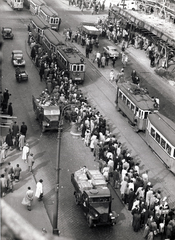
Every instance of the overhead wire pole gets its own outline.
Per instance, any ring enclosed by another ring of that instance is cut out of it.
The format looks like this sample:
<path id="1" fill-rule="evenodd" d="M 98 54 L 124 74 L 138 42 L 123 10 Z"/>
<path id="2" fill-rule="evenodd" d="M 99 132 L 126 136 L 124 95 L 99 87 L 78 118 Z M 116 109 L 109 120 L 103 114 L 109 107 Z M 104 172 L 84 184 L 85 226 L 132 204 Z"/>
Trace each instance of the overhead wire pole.
<path id="1" fill-rule="evenodd" d="M 70 104 L 67 105 L 63 107 L 60 107 L 60 115 L 58 121 L 58 129 L 57 146 L 56 163 L 56 176 L 55 193 L 54 205 L 53 212 L 53 234 L 55 235 L 59 235 L 60 233 L 59 229 L 58 228 L 58 219 L 59 201 L 59 196 L 60 172 L 60 163 L 61 143 L 61 133 L 63 122 L 63 115 L 66 108 L 70 106 Z"/>

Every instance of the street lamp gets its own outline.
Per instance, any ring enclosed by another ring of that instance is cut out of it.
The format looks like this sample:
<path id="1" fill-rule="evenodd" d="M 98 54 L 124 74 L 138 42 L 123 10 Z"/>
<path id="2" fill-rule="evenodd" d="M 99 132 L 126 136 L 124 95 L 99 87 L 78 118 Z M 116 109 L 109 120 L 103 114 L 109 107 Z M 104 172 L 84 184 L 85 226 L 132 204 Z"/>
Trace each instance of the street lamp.
<path id="1" fill-rule="evenodd" d="M 58 214 L 59 196 L 59 187 L 60 169 L 60 159 L 61 141 L 61 133 L 63 122 L 63 115 L 66 108 L 70 107 L 70 104 L 66 104 L 68 105 L 62 106 L 60 108 L 60 113 L 58 121 L 58 129 L 57 146 L 56 164 L 56 177 L 55 192 L 55 196 L 53 212 L 53 234 L 55 235 L 59 235 L 60 233 L 59 229 L 58 228 Z"/>

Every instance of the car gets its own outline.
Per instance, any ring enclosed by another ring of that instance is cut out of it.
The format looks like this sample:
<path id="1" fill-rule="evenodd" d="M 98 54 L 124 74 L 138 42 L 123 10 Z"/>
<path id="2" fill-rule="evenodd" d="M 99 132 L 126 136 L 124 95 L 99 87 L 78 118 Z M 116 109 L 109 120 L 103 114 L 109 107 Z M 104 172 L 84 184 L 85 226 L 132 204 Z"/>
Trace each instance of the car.
<path id="1" fill-rule="evenodd" d="M 14 35 L 12 31 L 12 28 L 8 27 L 2 27 L 2 32 L 1 30 L 3 39 L 13 39 L 14 37 Z"/>
<path id="2" fill-rule="evenodd" d="M 22 50 L 13 50 L 12 52 L 11 59 L 13 66 L 15 67 L 19 66 L 17 67 L 25 67 L 25 60 L 23 58 L 23 54 Z"/>
<path id="3" fill-rule="evenodd" d="M 108 54 L 110 54 L 108 55 L 112 58 L 115 56 L 117 59 L 119 57 L 119 53 L 115 46 L 105 46 L 107 47 L 103 47 L 103 51 Z"/>

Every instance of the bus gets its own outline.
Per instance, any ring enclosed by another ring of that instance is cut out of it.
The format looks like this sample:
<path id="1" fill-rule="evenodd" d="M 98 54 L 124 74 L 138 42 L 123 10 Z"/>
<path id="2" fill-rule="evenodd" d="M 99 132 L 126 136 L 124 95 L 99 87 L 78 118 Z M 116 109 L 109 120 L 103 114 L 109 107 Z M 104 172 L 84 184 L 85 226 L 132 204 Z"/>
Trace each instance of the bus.
<path id="1" fill-rule="evenodd" d="M 171 120 L 159 113 L 154 113 L 156 114 L 149 114 L 147 121 L 146 136 L 146 142 L 151 148 L 162 160 L 168 168 L 168 169 L 174 173 L 175 173 L 175 123 L 171 121 Z"/>
<path id="2" fill-rule="evenodd" d="M 79 52 L 79 50 L 72 45 L 60 45 L 57 49 L 57 53 L 56 53 L 58 65 L 61 69 L 69 71 L 68 72 L 68 77 L 75 83 L 83 83 L 85 79 L 85 63 L 83 55 Z"/>
<path id="3" fill-rule="evenodd" d="M 33 36 L 34 36 L 36 42 L 41 44 L 42 43 L 41 38 L 43 37 L 44 31 L 45 30 L 49 28 L 49 24 L 48 24 L 43 20 L 41 19 L 37 16 L 33 16 L 33 17 L 30 21 L 29 28 L 30 26 L 30 31 L 31 31 Z"/>
<path id="4" fill-rule="evenodd" d="M 18 10 L 23 10 L 23 0 L 7 0 L 7 2 L 13 9 Z"/>
<path id="5" fill-rule="evenodd" d="M 143 88 L 141 88 L 137 85 L 130 82 L 125 82 L 121 83 L 117 83 L 117 89 L 116 104 L 119 110 L 120 111 L 124 113 L 127 117 L 129 119 L 130 123 L 136 127 L 137 131 L 144 131 L 146 130 L 147 118 L 149 114 L 153 112 L 157 112 L 159 109 L 159 105 L 158 100 L 152 99 Z"/>
<path id="6" fill-rule="evenodd" d="M 45 0 L 30 0 L 30 12 L 35 15 L 39 15 L 40 10 L 41 6 L 43 6 L 47 4 L 43 1 Z"/>
<path id="7" fill-rule="evenodd" d="M 50 29 L 45 29 L 43 33 L 43 37 L 41 39 L 41 44 L 43 48 L 48 54 L 50 56 L 52 56 L 50 55 L 54 53 L 56 54 L 58 46 L 63 45 L 64 45 L 64 44 L 61 39 L 59 34 L 53 30 L 49 28 Z"/>
<path id="8" fill-rule="evenodd" d="M 50 25 L 51 29 L 55 30 L 56 31 L 60 30 L 59 29 L 60 24 L 61 22 L 61 18 L 59 18 L 58 13 L 50 7 L 46 6 L 41 6 L 40 10 L 38 14 L 40 18 L 44 19 L 44 21 L 48 22 Z"/>

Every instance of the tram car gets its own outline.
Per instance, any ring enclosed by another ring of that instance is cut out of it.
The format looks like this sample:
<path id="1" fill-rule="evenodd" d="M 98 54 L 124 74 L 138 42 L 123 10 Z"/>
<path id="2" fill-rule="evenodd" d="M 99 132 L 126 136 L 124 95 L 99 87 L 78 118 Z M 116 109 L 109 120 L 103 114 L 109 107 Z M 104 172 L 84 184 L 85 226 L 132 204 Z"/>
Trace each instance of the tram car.
<path id="1" fill-rule="evenodd" d="M 67 45 L 63 43 L 63 39 L 61 35 L 53 30 L 49 29 L 45 29 L 47 30 L 44 30 L 43 37 L 41 38 L 42 44 L 43 49 L 47 52 L 50 57 L 52 53 L 56 55 L 57 62 L 60 69 L 66 72 L 68 77 L 71 78 L 74 83 L 83 83 L 85 79 L 85 64 L 84 57 L 80 52 L 79 50 L 74 47 L 71 43 L 67 44 Z"/>
<path id="2" fill-rule="evenodd" d="M 44 0 L 29 0 L 31 1 L 27 0 L 29 1 L 29 4 L 30 12 L 35 15 L 39 15 L 40 10 L 41 6 L 45 6 L 46 4 Z"/>
<path id="3" fill-rule="evenodd" d="M 52 56 L 50 55 L 54 53 L 56 54 L 58 46 L 62 45 L 66 45 L 63 42 L 63 40 L 59 34 L 55 31 L 49 28 L 50 29 L 45 29 L 43 33 L 43 35 L 41 39 L 41 44 L 44 50 L 46 51 L 49 56 Z"/>
<path id="4" fill-rule="evenodd" d="M 77 49 L 72 45 L 67 46 L 65 45 L 60 45 L 57 49 L 57 53 L 56 53 L 58 64 L 59 67 L 64 70 L 64 69 L 66 70 L 67 69 L 69 74 L 69 78 L 75 83 L 83 83 L 85 79 L 85 67 L 84 56 L 80 53 L 78 49 Z"/>
<path id="5" fill-rule="evenodd" d="M 145 89 L 141 88 L 137 85 L 130 82 L 127 82 L 123 83 L 117 83 L 117 90 L 116 103 L 119 110 L 125 115 L 126 115 L 129 120 L 131 124 L 136 126 L 137 131 L 144 131 L 146 130 L 147 122 L 148 115 L 151 113 L 158 112 L 159 108 L 159 106 L 158 99 L 153 99 L 150 97 Z"/>
<path id="6" fill-rule="evenodd" d="M 23 10 L 23 0 L 7 0 L 7 3 L 15 10 Z"/>
<path id="7" fill-rule="evenodd" d="M 51 29 L 56 30 L 54 31 L 58 31 L 59 29 L 59 27 L 61 23 L 61 19 L 58 15 L 58 14 L 55 10 L 50 7 L 49 8 L 46 4 L 45 6 L 41 6 L 39 11 L 38 12 L 38 16 L 49 24 Z"/>
<path id="8" fill-rule="evenodd" d="M 160 157 L 171 172 L 175 173 L 175 123 L 163 115 L 159 113 L 154 113 L 156 114 L 150 114 L 148 115 L 146 131 L 146 142 L 156 154 Z"/>
<path id="9" fill-rule="evenodd" d="M 44 31 L 44 30 L 49 29 L 49 24 L 45 22 L 45 21 L 41 19 L 37 16 L 33 16 L 33 17 L 30 21 L 29 28 L 32 33 L 33 37 L 34 37 L 36 42 L 41 44 L 42 43 L 41 38 L 43 37 Z"/>

